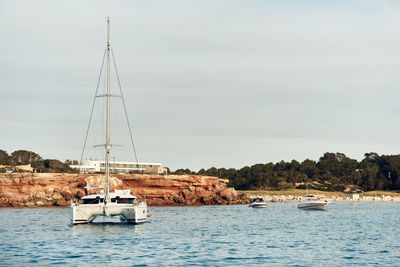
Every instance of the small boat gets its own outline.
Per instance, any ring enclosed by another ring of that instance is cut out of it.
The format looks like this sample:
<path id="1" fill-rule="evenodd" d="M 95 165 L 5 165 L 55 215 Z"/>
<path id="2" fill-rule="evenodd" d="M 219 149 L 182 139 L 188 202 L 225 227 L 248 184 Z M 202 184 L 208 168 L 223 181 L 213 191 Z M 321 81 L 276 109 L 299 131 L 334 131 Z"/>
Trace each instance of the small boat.
<path id="1" fill-rule="evenodd" d="M 267 202 L 265 202 L 263 198 L 259 197 L 257 197 L 253 199 L 251 204 L 249 204 L 249 207 L 256 208 L 266 208 L 267 206 Z"/>
<path id="2" fill-rule="evenodd" d="M 298 204 L 298 208 L 300 209 L 311 210 L 324 210 L 326 206 L 328 203 L 329 202 L 320 200 L 313 195 L 306 195 L 302 201 Z"/>
<path id="3" fill-rule="evenodd" d="M 105 185 L 88 186 L 91 188 L 102 188 L 106 189 L 99 192 L 100 193 L 87 195 L 81 198 L 81 203 L 76 203 L 71 199 L 71 207 L 72 223 L 75 224 L 91 223 L 98 216 L 110 217 L 113 216 L 119 216 L 122 221 L 135 224 L 147 222 L 150 215 L 145 200 L 141 201 L 135 196 L 131 194 L 130 189 L 126 190 L 115 190 L 114 192 L 110 192 L 110 165 L 109 156 L 112 145 L 110 142 L 110 86 L 110 54 L 112 51 L 110 46 L 109 31 L 110 19 L 107 17 L 107 46 L 105 55 L 107 55 L 107 84 L 106 103 L 106 135 L 104 147 L 105 151 Z"/>

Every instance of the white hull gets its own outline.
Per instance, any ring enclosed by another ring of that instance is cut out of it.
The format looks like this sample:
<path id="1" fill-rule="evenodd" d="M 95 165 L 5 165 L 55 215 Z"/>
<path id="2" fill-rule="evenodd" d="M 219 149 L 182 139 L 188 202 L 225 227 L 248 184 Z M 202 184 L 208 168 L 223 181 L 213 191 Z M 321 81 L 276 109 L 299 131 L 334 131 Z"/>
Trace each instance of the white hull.
<path id="1" fill-rule="evenodd" d="M 90 223 L 98 216 L 104 216 L 108 217 L 113 216 L 119 216 L 125 221 L 129 223 L 137 224 L 149 221 L 147 220 L 148 212 L 146 203 L 142 202 L 141 203 L 129 204 L 124 204 L 110 203 L 106 204 L 102 203 L 96 204 L 78 204 L 72 205 L 72 217 L 71 219 L 73 224 L 79 224 Z"/>
<path id="2" fill-rule="evenodd" d="M 298 204 L 298 208 L 300 209 L 309 210 L 324 210 L 327 204 L 327 202 L 323 201 L 306 201 Z"/>
<path id="3" fill-rule="evenodd" d="M 248 207 L 257 208 L 265 208 L 267 207 L 267 203 L 252 203 L 248 205 L 250 206 Z"/>

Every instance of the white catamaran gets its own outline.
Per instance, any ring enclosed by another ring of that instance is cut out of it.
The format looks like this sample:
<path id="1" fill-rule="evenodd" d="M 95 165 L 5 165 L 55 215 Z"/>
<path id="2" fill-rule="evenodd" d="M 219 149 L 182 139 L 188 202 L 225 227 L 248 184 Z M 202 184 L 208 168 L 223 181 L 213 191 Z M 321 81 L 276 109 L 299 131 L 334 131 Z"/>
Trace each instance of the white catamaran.
<path id="1" fill-rule="evenodd" d="M 106 52 L 107 60 L 106 62 L 107 70 L 106 117 L 106 134 L 104 148 L 105 146 L 105 184 L 104 189 L 98 194 L 93 194 L 84 196 L 79 204 L 71 201 L 72 223 L 75 224 L 91 223 L 97 216 L 104 216 L 108 217 L 113 216 L 119 216 L 123 222 L 124 221 L 136 224 L 148 221 L 148 211 L 146 201 L 142 201 L 130 193 L 130 190 L 115 190 L 114 192 L 110 192 L 110 164 L 109 166 L 111 144 L 110 143 L 110 58 L 110 53 L 112 53 L 110 42 L 110 19 L 107 17 L 107 43 Z"/>

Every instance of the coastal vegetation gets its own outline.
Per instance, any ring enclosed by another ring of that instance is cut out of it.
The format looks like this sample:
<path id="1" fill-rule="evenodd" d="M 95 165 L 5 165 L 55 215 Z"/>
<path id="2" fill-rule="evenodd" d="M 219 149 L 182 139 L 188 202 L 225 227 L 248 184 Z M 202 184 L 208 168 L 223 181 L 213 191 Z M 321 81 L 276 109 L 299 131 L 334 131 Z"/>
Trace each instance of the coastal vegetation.
<path id="1" fill-rule="evenodd" d="M 9 171 L 16 172 L 23 172 L 32 171 L 36 172 L 57 173 L 77 173 L 78 170 L 70 168 L 70 164 L 79 164 L 75 161 L 66 160 L 64 163 L 58 160 L 54 159 L 44 159 L 38 154 L 34 152 L 25 150 L 18 150 L 13 152 L 9 155 L 6 151 L 0 149 L 0 172 L 5 172 Z M 23 165 L 30 165 L 31 168 L 25 170 L 17 167 Z"/>
<path id="2" fill-rule="evenodd" d="M 294 160 L 289 162 L 281 161 L 275 163 L 261 163 L 250 166 L 246 166 L 239 169 L 231 168 L 217 168 L 201 169 L 196 172 L 189 169 L 179 169 L 168 173 L 177 175 L 188 174 L 210 176 L 229 179 L 229 186 L 239 190 L 278 190 L 301 189 L 343 192 L 348 191 L 355 192 L 381 190 L 387 191 L 392 190 L 400 190 L 400 155 L 380 155 L 374 152 L 366 153 L 361 161 L 349 158 L 345 154 L 327 152 L 317 161 L 307 159 L 302 162 Z M 64 173 L 75 173 L 79 170 L 70 168 L 71 164 L 79 164 L 76 160 L 68 160 L 64 162 L 54 159 L 44 159 L 37 153 L 25 150 L 18 150 L 8 154 L 5 150 L 0 150 L 0 172 L 13 171 L 23 171 L 17 166 L 29 164 L 34 172 Z"/>
<path id="3" fill-rule="evenodd" d="M 400 190 L 400 155 L 380 155 L 374 152 L 366 153 L 361 161 L 349 158 L 344 153 L 333 153 L 327 152 L 317 161 L 307 159 L 302 162 L 294 160 L 290 162 L 281 161 L 275 163 L 256 164 L 252 166 L 246 166 L 240 169 L 228 168 L 218 168 L 200 169 L 197 173 L 188 169 L 179 169 L 172 173 L 177 174 L 195 174 L 213 176 L 229 179 L 229 186 L 233 187 L 238 190 L 269 190 L 300 189 L 313 189 L 325 191 L 341 191 L 350 190 L 354 192 L 361 191 L 386 190 Z"/>

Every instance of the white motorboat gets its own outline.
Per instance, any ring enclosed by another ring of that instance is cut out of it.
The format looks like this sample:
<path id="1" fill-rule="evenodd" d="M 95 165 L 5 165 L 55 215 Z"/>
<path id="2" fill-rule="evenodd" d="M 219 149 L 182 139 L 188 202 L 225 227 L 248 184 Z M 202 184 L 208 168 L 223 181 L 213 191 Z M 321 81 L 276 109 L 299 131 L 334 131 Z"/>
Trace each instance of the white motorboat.
<path id="1" fill-rule="evenodd" d="M 321 200 L 317 199 L 314 195 L 306 195 L 302 201 L 298 204 L 298 208 L 300 209 L 311 210 L 324 210 L 328 203 L 329 202 Z"/>
<path id="2" fill-rule="evenodd" d="M 100 193 L 87 195 L 81 198 L 81 203 L 74 203 L 72 199 L 71 203 L 72 223 L 75 224 L 91 223 L 98 216 L 103 216 L 107 217 L 114 216 L 119 216 L 122 221 L 136 224 L 148 221 L 149 211 L 148 212 L 146 201 L 141 201 L 135 196 L 131 194 L 130 190 L 115 190 L 114 192 L 110 192 L 110 167 L 109 160 L 110 150 L 112 146 L 110 143 L 110 62 L 110 53 L 112 53 L 110 45 L 109 31 L 110 27 L 110 19 L 107 17 L 107 44 L 105 56 L 107 56 L 107 93 L 101 96 L 106 96 L 107 100 L 106 105 L 106 125 L 105 144 L 103 145 L 105 149 L 105 186 L 92 186 L 92 188 L 97 188 L 101 187 L 105 189 L 100 191 Z M 96 89 L 96 98 L 98 93 Z M 132 137 L 131 135 L 132 145 L 133 143 Z"/>
<path id="3" fill-rule="evenodd" d="M 263 198 L 259 197 L 255 197 L 257 198 L 253 198 L 252 203 L 248 205 L 250 206 L 248 207 L 257 208 L 266 208 L 267 206 L 267 202 L 265 202 Z"/>

